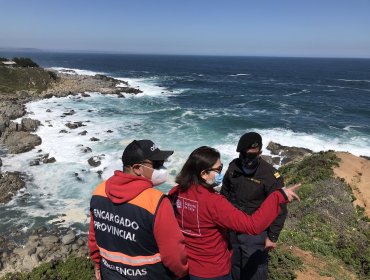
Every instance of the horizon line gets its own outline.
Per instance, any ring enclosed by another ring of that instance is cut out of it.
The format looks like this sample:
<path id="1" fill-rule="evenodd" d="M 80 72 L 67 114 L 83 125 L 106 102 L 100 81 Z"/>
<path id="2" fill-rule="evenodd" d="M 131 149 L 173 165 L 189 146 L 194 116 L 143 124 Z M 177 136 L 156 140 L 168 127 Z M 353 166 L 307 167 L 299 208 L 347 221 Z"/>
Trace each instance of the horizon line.
<path id="1" fill-rule="evenodd" d="M 330 59 L 370 59 L 370 57 L 342 56 L 334 56 L 300 55 L 293 56 L 281 55 L 273 55 L 269 54 L 259 55 L 252 55 L 243 54 L 245 55 L 237 54 L 236 55 L 230 54 L 202 54 L 196 53 L 192 54 L 182 53 L 150 53 L 134 52 L 126 51 L 90 50 L 52 49 L 29 48 L 9 47 L 0 47 L 0 51 L 10 52 L 12 51 L 17 52 L 21 52 L 48 53 L 74 53 L 89 54 L 87 53 L 96 54 L 111 54 L 134 55 L 173 56 L 197 56 L 220 57 L 241 57 L 280 58 L 295 58 Z"/>

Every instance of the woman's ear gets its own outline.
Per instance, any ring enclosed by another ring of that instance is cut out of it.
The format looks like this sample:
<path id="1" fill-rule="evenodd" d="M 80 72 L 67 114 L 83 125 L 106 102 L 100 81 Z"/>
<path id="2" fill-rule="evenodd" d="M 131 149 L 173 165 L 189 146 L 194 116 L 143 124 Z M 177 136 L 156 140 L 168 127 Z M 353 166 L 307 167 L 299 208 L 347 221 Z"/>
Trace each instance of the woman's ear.
<path id="1" fill-rule="evenodd" d="M 203 170 L 203 172 L 202 170 L 200 174 L 201 178 L 203 178 L 205 181 L 207 178 L 207 174 L 208 176 L 209 172 L 205 170 Z"/>

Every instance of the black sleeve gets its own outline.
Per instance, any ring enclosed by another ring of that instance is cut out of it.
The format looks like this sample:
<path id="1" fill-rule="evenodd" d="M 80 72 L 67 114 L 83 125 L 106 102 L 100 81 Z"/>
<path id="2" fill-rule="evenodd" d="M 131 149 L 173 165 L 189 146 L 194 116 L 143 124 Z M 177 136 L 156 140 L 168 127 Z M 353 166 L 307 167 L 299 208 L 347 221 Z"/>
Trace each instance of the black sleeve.
<path id="1" fill-rule="evenodd" d="M 279 214 L 272 224 L 270 226 L 267 231 L 268 236 L 271 241 L 273 242 L 277 242 L 279 236 L 281 231 L 283 228 L 287 215 L 287 205 L 285 204 L 280 204 L 280 208 L 281 210 Z M 269 184 L 267 184 L 271 186 L 266 186 L 265 192 L 266 191 L 268 195 L 277 189 L 282 189 L 280 188 L 284 187 L 284 183 L 283 179 L 279 173 L 275 170 L 273 175 L 272 173 L 272 182 Z"/>
<path id="2" fill-rule="evenodd" d="M 221 186 L 220 194 L 224 196 L 229 200 L 230 200 L 231 183 L 230 180 L 230 172 L 231 171 L 227 170 L 223 178 L 222 187 Z"/>

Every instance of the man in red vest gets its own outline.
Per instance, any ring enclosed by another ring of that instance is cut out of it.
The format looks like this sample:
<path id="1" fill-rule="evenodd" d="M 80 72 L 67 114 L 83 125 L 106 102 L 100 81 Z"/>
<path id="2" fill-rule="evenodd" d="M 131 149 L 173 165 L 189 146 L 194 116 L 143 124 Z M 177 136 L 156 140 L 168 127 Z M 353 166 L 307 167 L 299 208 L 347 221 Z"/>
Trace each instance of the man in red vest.
<path id="1" fill-rule="evenodd" d="M 89 244 L 90 254 L 96 265 L 95 273 L 98 280 L 123 279 L 171 279 L 180 278 L 186 275 L 188 271 L 187 257 L 185 252 L 184 239 L 174 215 L 173 209 L 169 200 L 163 193 L 152 187 L 166 182 L 167 171 L 163 166 L 164 161 L 174 152 L 160 150 L 151 140 L 135 140 L 126 147 L 122 155 L 123 171 L 115 171 L 112 177 L 98 185 L 93 194 L 90 204 L 91 217 L 89 237 Z"/>

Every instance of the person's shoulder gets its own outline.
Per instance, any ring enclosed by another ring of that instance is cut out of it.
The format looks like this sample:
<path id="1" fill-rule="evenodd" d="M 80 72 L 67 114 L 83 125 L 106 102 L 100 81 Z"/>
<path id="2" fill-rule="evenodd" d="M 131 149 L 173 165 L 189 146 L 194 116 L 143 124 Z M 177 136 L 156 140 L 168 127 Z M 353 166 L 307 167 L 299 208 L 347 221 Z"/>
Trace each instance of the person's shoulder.
<path id="1" fill-rule="evenodd" d="M 236 158 L 234 159 L 229 163 L 227 171 L 230 172 L 231 172 L 238 168 L 238 160 L 240 159 Z"/>
<path id="2" fill-rule="evenodd" d="M 179 190 L 179 186 L 177 185 L 175 186 L 171 189 L 170 190 L 168 193 L 168 196 L 172 196 L 174 194 Z"/>
<path id="3" fill-rule="evenodd" d="M 260 172 L 262 172 L 266 174 L 270 175 L 276 179 L 279 179 L 281 176 L 278 170 L 269 163 L 262 158 L 261 157 L 260 163 L 260 167 L 259 165 Z"/>

